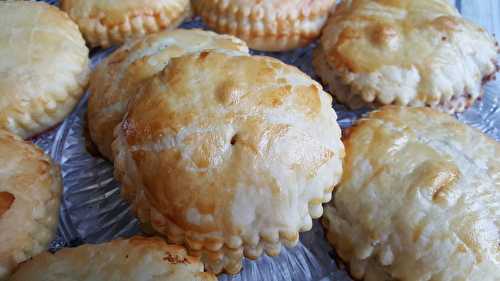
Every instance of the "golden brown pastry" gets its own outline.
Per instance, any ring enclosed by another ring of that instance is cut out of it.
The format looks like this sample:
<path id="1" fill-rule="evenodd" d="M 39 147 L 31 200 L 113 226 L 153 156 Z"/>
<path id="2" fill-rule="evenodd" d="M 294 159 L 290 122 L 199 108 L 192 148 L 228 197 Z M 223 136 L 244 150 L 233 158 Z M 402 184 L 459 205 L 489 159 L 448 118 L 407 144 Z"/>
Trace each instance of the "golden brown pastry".
<path id="1" fill-rule="evenodd" d="M 346 154 L 343 177 L 334 194 L 334 200 L 325 209 L 324 219 L 328 239 L 335 247 L 339 256 L 348 263 L 354 278 L 376 281 L 394 280 L 409 281 L 449 281 L 453 280 L 474 281 L 496 281 L 500 279 L 500 144 L 449 116 L 426 108 L 410 108 L 391 106 L 372 113 L 351 129 L 345 138 Z"/>
<path id="2" fill-rule="evenodd" d="M 42 2 L 0 2 L 0 69 L 0 127 L 8 130 L 26 138 L 42 132 L 62 121 L 78 102 L 88 81 L 89 67 L 88 50 L 77 26 L 69 19 L 65 13 L 54 7 Z"/>
<path id="3" fill-rule="evenodd" d="M 323 32 L 320 45 L 315 52 L 313 61 L 316 71 L 336 99 L 352 108 L 393 104 L 409 106 L 429 106 L 448 113 L 459 112 L 472 105 L 482 94 L 482 84 L 493 78 L 497 69 L 496 60 L 499 49 L 495 39 L 483 29 L 461 17 L 457 10 L 446 0 L 422 0 L 418 1 L 402 0 L 389 1 L 379 0 L 348 0 L 342 2 L 330 18 Z"/>
<path id="4" fill-rule="evenodd" d="M 139 37 L 166 29 L 172 29 L 178 26 L 191 12 L 190 0 L 61 0 L 61 8 L 68 13 L 70 17 L 76 21 L 80 28 L 85 38 L 91 47 L 106 47 L 123 43 L 126 40 L 133 37 Z"/>
<path id="5" fill-rule="evenodd" d="M 139 87 L 147 80 L 162 70 L 168 63 L 172 57 L 177 57 L 187 53 L 197 52 L 206 49 L 225 49 L 239 52 L 248 53 L 248 49 L 244 42 L 232 36 L 222 35 L 207 31 L 178 29 L 173 31 L 154 34 L 142 39 L 130 42 L 115 52 L 97 67 L 91 78 L 90 89 L 91 95 L 89 99 L 88 116 L 90 136 L 102 154 L 108 159 L 112 159 L 111 144 L 114 140 L 113 131 L 116 126 L 122 119 L 125 113 L 127 104 L 130 98 L 137 93 Z"/>
<path id="6" fill-rule="evenodd" d="M 65 248 L 54 254 L 46 252 L 35 257 L 31 260 L 22 264 L 12 277 L 10 281 L 71 281 L 75 280 L 82 281 L 193 281 L 217 281 L 216 277 L 212 274 L 203 272 L 203 264 L 196 258 L 187 255 L 186 250 L 180 246 L 168 245 L 162 240 L 158 238 L 133 237 L 125 240 L 118 240 L 98 245 L 86 245 L 75 248 Z"/>
<path id="7" fill-rule="evenodd" d="M 60 195 L 62 187 L 59 170 L 43 152 L 33 144 L 25 142 L 16 136 L 6 131 L 0 129 L 0 258 L 0 280 L 6 280 L 13 269 L 21 262 L 47 249 L 49 243 L 55 236 L 59 213 Z"/>
<path id="8" fill-rule="evenodd" d="M 323 91 L 319 84 L 297 69 L 272 58 L 231 54 L 220 50 L 186 55 L 172 60 L 163 72 L 159 73 L 129 104 L 127 115 L 115 131 L 116 141 L 112 144 L 115 160 L 115 175 L 122 183 L 124 195 L 142 222 L 150 223 L 156 231 L 165 236 L 173 243 L 186 245 L 191 254 L 200 256 L 210 272 L 238 273 L 243 255 L 254 260 L 264 252 L 272 256 L 278 255 L 282 245 L 293 246 L 299 241 L 299 231 L 308 231 L 312 225 L 312 218 L 319 218 L 323 214 L 322 204 L 330 200 L 332 191 L 342 172 L 341 162 L 344 154 L 335 112 L 331 106 L 331 97 Z"/>
<path id="9" fill-rule="evenodd" d="M 264 51 L 283 51 L 305 46 L 319 36 L 321 30 L 327 19 L 330 12 L 335 7 L 335 0 L 317 0 L 313 1 L 307 0 L 193 0 L 194 8 L 208 27 L 220 33 L 227 33 L 243 39 L 251 48 Z"/>

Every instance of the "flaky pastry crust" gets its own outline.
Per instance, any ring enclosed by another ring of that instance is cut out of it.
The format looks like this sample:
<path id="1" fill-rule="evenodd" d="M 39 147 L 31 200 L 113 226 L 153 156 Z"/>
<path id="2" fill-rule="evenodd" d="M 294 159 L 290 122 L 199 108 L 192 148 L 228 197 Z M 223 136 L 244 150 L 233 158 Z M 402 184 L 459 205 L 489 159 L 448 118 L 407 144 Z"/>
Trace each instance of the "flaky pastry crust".
<path id="1" fill-rule="evenodd" d="M 0 2 L 0 59 L 0 127 L 15 133 L 24 138 L 31 137 L 44 131 L 62 121 L 74 107 L 83 93 L 88 81 L 89 67 L 88 50 L 76 24 L 68 18 L 66 14 L 55 7 L 42 2 Z"/>
<path id="2" fill-rule="evenodd" d="M 495 39 L 483 29 L 461 17 L 457 10 L 445 0 L 424 0 L 420 1 L 400 0 L 394 1 L 348 0 L 341 3 L 326 24 L 320 43 L 315 52 L 313 64 L 317 73 L 328 87 L 329 91 L 341 102 L 353 108 L 364 106 L 378 106 L 392 104 L 411 106 L 429 106 L 448 113 L 461 112 L 474 103 L 482 94 L 482 84 L 493 77 L 497 70 L 497 55 L 500 50 Z"/>
<path id="3" fill-rule="evenodd" d="M 0 183 L 0 280 L 6 280 L 13 269 L 21 262 L 47 249 L 50 241 L 54 238 L 57 226 L 62 185 L 59 170 L 43 152 L 33 144 L 26 142 L 9 132 L 0 130 Z"/>
<path id="4" fill-rule="evenodd" d="M 324 223 L 327 229 L 327 238 L 333 244 L 341 258 L 349 264 L 352 274 L 355 278 L 375 281 L 398 280 L 430 281 L 473 280 L 495 281 L 500 279 L 500 144 L 449 116 L 426 108 L 410 108 L 391 106 L 372 113 L 348 131 L 344 141 L 346 147 L 345 172 L 334 193 L 334 200 L 325 209 Z"/>
<path id="5" fill-rule="evenodd" d="M 189 53 L 212 49 L 224 49 L 248 54 L 248 48 L 244 42 L 232 36 L 226 35 L 219 35 L 212 32 L 194 29 L 194 30 L 177 29 L 173 31 L 166 31 L 150 35 L 143 39 L 139 39 L 128 43 L 116 51 L 96 68 L 91 77 L 88 110 L 89 132 L 93 141 L 97 146 L 102 155 L 109 159 L 112 159 L 111 145 L 114 139 L 113 130 L 121 121 L 126 111 L 128 100 L 137 93 L 140 86 L 147 80 L 162 70 L 167 65 L 171 58 L 180 56 Z"/>
<path id="6" fill-rule="evenodd" d="M 12 277 L 10 281 L 33 281 L 37 280 L 50 281 L 96 280 L 117 281 L 217 281 L 216 277 L 212 274 L 203 272 L 203 264 L 196 258 L 187 255 L 186 250 L 179 246 L 166 244 L 162 239 L 156 238 L 134 237 L 126 240 L 118 240 L 98 245 L 86 245 L 75 248 L 69 248 L 63 249 L 54 254 L 45 252 L 22 264 Z"/>
<path id="7" fill-rule="evenodd" d="M 220 33 L 227 33 L 243 39 L 251 48 L 264 51 L 283 51 L 305 46 L 319 36 L 321 29 L 325 23 L 330 12 L 335 7 L 335 0 L 317 0 L 313 1 L 303 0 L 194 0 L 193 5 L 196 12 L 210 28 Z"/>
<path id="8" fill-rule="evenodd" d="M 332 98 L 323 91 L 320 85 L 294 67 L 268 57 L 228 55 L 220 50 L 188 55 L 173 59 L 162 73 L 156 76 L 129 104 L 127 115 L 115 132 L 116 139 L 113 145 L 115 160 L 115 175 L 122 183 L 124 196 L 130 203 L 142 222 L 150 222 L 156 231 L 167 237 L 170 242 L 186 245 L 191 254 L 200 256 L 210 271 L 236 273 L 240 271 L 243 255 L 254 260 L 264 252 L 272 256 L 278 255 L 282 245 L 293 246 L 299 241 L 299 231 L 308 231 L 312 225 L 312 218 L 319 218 L 323 214 L 322 204 L 330 200 L 333 187 L 339 180 L 342 170 L 341 162 L 344 154 L 335 112 L 331 106 Z"/>
<path id="9" fill-rule="evenodd" d="M 190 16 L 191 12 L 191 5 L 189 0 L 61 0 L 61 8 L 68 13 L 71 18 L 77 22 L 85 38 L 91 47 L 107 47 L 120 44 L 133 37 L 139 37 L 162 30 L 175 28 L 182 23 L 184 19 Z"/>

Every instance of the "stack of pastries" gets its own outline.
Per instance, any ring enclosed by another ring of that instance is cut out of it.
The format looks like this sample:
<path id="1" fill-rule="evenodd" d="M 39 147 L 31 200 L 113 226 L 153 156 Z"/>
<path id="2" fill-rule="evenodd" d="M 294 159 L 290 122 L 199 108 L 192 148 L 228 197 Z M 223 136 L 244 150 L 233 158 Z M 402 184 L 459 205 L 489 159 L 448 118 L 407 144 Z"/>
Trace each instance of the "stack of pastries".
<path id="1" fill-rule="evenodd" d="M 312 229 L 313 219 L 322 218 L 327 238 L 355 279 L 380 281 L 391 280 L 445 281 L 450 280 L 500 280 L 500 144 L 447 114 L 464 111 L 483 95 L 482 85 L 495 76 L 500 49 L 494 38 L 481 28 L 464 19 L 447 0 L 343 0 L 338 4 L 332 0 L 192 0 L 61 0 L 60 8 L 37 2 L 0 2 L 0 71 L 0 159 L 3 164 L 0 168 L 0 280 L 216 280 L 216 273 L 238 274 L 244 258 L 256 259 L 263 255 L 278 256 L 283 246 L 292 247 L 299 243 L 300 233 Z M 27 140 L 59 124 L 79 101 L 88 85 L 89 92 L 87 114 L 88 135 L 102 157 L 113 163 L 115 176 L 122 186 L 122 194 L 148 235 L 62 250 L 54 254 L 45 251 L 55 234 L 63 189 L 58 164 Z M 271 57 L 251 55 L 250 49 L 278 52 L 302 47 L 319 38 L 312 64 L 327 89 L 300 70 Z M 378 108 L 342 133 L 332 104 L 333 98 L 351 108 L 366 107 Z M 88 47 L 105 47 L 122 45 L 90 72 Z M 213 31 L 175 28 L 194 12 Z"/>

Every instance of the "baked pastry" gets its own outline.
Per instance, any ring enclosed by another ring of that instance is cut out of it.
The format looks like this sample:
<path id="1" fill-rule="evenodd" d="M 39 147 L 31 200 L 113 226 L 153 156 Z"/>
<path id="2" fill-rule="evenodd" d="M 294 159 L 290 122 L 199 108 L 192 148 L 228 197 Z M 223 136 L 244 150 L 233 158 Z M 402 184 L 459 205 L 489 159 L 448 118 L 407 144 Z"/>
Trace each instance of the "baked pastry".
<path id="1" fill-rule="evenodd" d="M 482 94 L 482 84 L 493 78 L 497 69 L 496 60 L 499 49 L 495 39 L 483 29 L 461 17 L 457 10 L 446 0 L 425 0 L 417 1 L 399 0 L 393 1 L 373 0 L 349 0 L 342 2 L 330 18 L 323 32 L 320 44 L 315 51 L 313 63 L 317 73 L 337 100 L 353 108 L 392 104 L 410 106 L 429 106 L 448 113 L 459 112 L 472 105 Z"/>
<path id="2" fill-rule="evenodd" d="M 32 281 L 37 280 L 50 281 L 73 280 L 96 280 L 119 281 L 147 281 L 151 280 L 162 281 L 217 281 L 216 277 L 212 274 L 203 272 L 203 264 L 197 259 L 187 255 L 185 249 L 179 246 L 167 245 L 163 240 L 156 238 L 133 237 L 125 240 L 118 240 L 98 245 L 86 245 L 75 248 L 65 248 L 54 254 L 46 252 L 37 256 L 31 260 L 22 264 L 12 277 L 10 281 Z"/>
<path id="3" fill-rule="evenodd" d="M 97 67 L 91 77 L 90 90 L 91 94 L 89 99 L 88 112 L 89 130 L 91 138 L 102 154 L 108 159 L 112 159 L 111 144 L 114 140 L 113 131 L 117 124 L 121 121 L 126 110 L 126 106 L 131 96 L 135 95 L 143 81 L 147 80 L 163 69 L 172 57 L 180 56 L 186 53 L 195 52 L 207 49 L 224 49 L 248 53 L 248 49 L 244 42 L 234 37 L 226 35 L 219 35 L 208 31 L 179 29 L 174 31 L 154 34 L 127 44 L 115 52 Z"/>
<path id="4" fill-rule="evenodd" d="M 0 127 L 11 131 L 25 138 L 29 137 L 42 132 L 62 121 L 78 102 L 88 81 L 89 67 L 88 50 L 78 28 L 66 15 L 57 8 L 41 2 L 17 1 L 19 2 L 0 2 L 0 71 Z"/>
<path id="5" fill-rule="evenodd" d="M 500 144 L 449 116 L 426 108 L 410 108 L 390 106 L 372 113 L 347 132 L 344 142 L 346 147 L 345 172 L 334 193 L 334 199 L 325 209 L 324 219 L 328 239 L 334 246 L 340 258 L 349 263 L 353 278 L 377 281 L 393 280 L 438 281 L 450 280 L 491 281 L 500 280 Z"/>
<path id="6" fill-rule="evenodd" d="M 61 0 L 61 8 L 68 13 L 71 18 L 76 21 L 89 45 L 92 47 L 107 47 L 114 45 L 121 44 L 131 37 L 139 37 L 162 30 L 176 28 L 186 18 L 191 15 L 191 5 L 189 0 Z"/>
<path id="7" fill-rule="evenodd" d="M 227 33 L 243 39 L 251 48 L 264 51 L 284 51 L 305 46 L 317 38 L 331 11 L 335 5 L 336 0 L 317 0 L 313 1 L 307 0 L 193 0 L 193 6 L 196 12 L 208 27 L 220 33 Z"/>
<path id="8" fill-rule="evenodd" d="M 115 160 L 115 176 L 123 185 L 123 195 L 142 222 L 150 223 L 157 232 L 167 237 L 171 243 L 185 244 L 192 255 L 200 256 L 209 270 L 216 273 L 223 271 L 233 274 L 239 272 L 243 255 L 251 259 L 259 257 L 264 250 L 270 256 L 278 255 L 282 244 L 293 247 L 299 240 L 299 231 L 308 231 L 312 225 L 312 219 L 322 216 L 322 204 L 330 200 L 332 191 L 342 172 L 341 162 L 344 154 L 335 112 L 331 106 L 331 97 L 324 92 L 319 84 L 295 68 L 269 57 L 231 55 L 221 50 L 187 55 L 172 60 L 165 70 L 152 79 L 129 104 L 125 118 L 115 131 L 116 141 L 112 144 Z"/>
<path id="9" fill-rule="evenodd" d="M 33 144 L 25 142 L 16 136 L 4 130 L 0 130 L 0 179 L 0 280 L 6 280 L 13 269 L 21 262 L 47 249 L 49 243 L 55 236 L 59 213 L 60 195 L 62 187 L 59 170 L 44 153 Z"/>

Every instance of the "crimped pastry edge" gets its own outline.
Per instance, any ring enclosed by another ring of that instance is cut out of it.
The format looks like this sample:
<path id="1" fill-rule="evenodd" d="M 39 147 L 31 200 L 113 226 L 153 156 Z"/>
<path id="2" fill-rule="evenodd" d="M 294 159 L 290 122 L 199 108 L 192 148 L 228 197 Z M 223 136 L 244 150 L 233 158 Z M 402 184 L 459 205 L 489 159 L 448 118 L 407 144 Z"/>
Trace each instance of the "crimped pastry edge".
<path id="1" fill-rule="evenodd" d="M 353 280 L 360 281 L 365 280 L 366 275 L 364 274 L 361 276 L 357 274 L 356 269 L 356 264 L 348 260 L 344 257 L 342 257 L 340 253 L 334 249 L 336 256 L 336 262 L 340 262 L 343 265 L 345 265 L 347 273 Z M 326 215 L 321 218 L 320 222 L 325 230 L 325 236 L 327 240 L 332 247 L 335 247 L 338 241 L 337 241 L 333 231 L 330 230 L 330 220 L 327 215 Z M 370 260 L 366 266 L 366 269 L 371 271 L 369 272 L 374 275 L 370 275 L 371 280 L 385 280 L 385 278 L 390 278 L 383 271 L 379 271 L 380 268 L 376 268 L 376 265 L 372 264 Z M 334 208 L 331 206 L 326 206 L 325 209 Z M 354 260 L 360 262 L 360 260 Z"/>
<path id="2" fill-rule="evenodd" d="M 125 161 L 131 171 L 125 172 L 124 167 L 116 166 L 114 175 L 123 185 L 122 197 L 130 203 L 133 212 L 139 219 L 143 225 L 142 229 L 148 229 L 157 234 L 163 235 L 170 244 L 185 245 L 190 255 L 201 258 L 207 270 L 216 274 L 226 273 L 231 274 L 236 274 L 241 271 L 244 257 L 254 260 L 261 256 L 264 252 L 270 256 L 278 256 L 283 245 L 290 248 L 296 246 L 299 240 L 299 233 L 312 230 L 312 219 L 317 219 L 323 215 L 323 203 L 328 203 L 331 199 L 334 186 L 325 188 L 321 202 L 315 202 L 311 199 L 308 203 L 308 214 L 306 214 L 298 231 L 294 232 L 284 232 L 276 230 L 262 232 L 256 237 L 251 238 L 255 241 L 248 242 L 241 236 L 234 235 L 228 239 L 220 238 L 220 233 L 200 233 L 191 231 L 187 233 L 153 207 L 143 192 L 137 193 L 139 189 L 134 186 L 133 181 L 129 175 L 136 173 L 135 164 L 130 161 Z M 124 139 L 118 136 L 113 143 L 113 150 L 116 155 Z M 129 151 L 125 151 L 125 158 L 132 159 Z M 127 194 L 127 190 L 133 191 L 132 197 Z M 114 134 L 120 129 L 119 125 Z"/>
<path id="3" fill-rule="evenodd" d="M 72 80 L 65 81 L 65 85 L 61 86 L 59 91 L 42 93 L 41 98 L 33 99 L 25 106 L 23 106 L 26 110 L 20 112 L 14 108 L 5 110 L 5 114 L 7 116 L 7 122 L 2 125 L 5 129 L 18 135 L 25 139 L 31 138 L 60 123 L 71 112 L 78 102 L 86 89 L 89 80 L 90 70 L 87 57 L 87 65 L 82 65 L 82 71 L 74 76 Z M 52 112 L 48 110 L 44 100 L 48 97 L 56 103 L 55 110 Z M 43 109 L 43 113 L 34 113 L 32 109 Z M 41 121 L 43 120 L 50 120 L 48 121 Z"/>
<path id="4" fill-rule="evenodd" d="M 210 28 L 218 32 L 231 34 L 247 42 L 250 48 L 263 51 L 285 51 L 306 46 L 320 35 L 321 30 L 325 23 L 331 10 L 335 7 L 335 3 L 330 4 L 326 2 L 319 8 L 308 13 L 303 10 L 297 12 L 293 11 L 288 11 L 286 17 L 278 18 L 276 15 L 270 18 L 258 19 L 260 17 L 264 17 L 264 11 L 256 6 L 252 8 L 248 7 L 243 8 L 224 0 L 213 0 L 214 4 L 204 0 L 194 0 L 193 4 L 196 14 L 200 15 L 205 24 Z M 273 26 L 292 26 L 299 27 L 295 30 L 278 31 Z M 307 26 L 311 28 L 304 28 Z"/>
<path id="5" fill-rule="evenodd" d="M 344 81 L 343 77 L 349 76 L 349 72 L 345 71 L 338 71 L 333 68 L 328 61 L 320 44 L 313 52 L 313 59 L 312 63 L 316 73 L 320 78 L 325 87 L 328 91 L 335 99 L 349 108 L 355 110 L 363 107 L 372 108 L 378 108 L 387 105 L 396 105 L 422 107 L 423 106 L 430 107 L 439 111 L 451 114 L 462 112 L 472 106 L 476 101 L 481 99 L 484 91 L 483 88 L 480 95 L 475 97 L 464 91 L 460 93 L 456 93 L 450 97 L 441 95 L 438 102 L 423 101 L 416 98 L 408 102 L 405 102 L 397 98 L 388 103 L 381 100 L 375 91 L 371 91 L 364 88 L 354 86 Z M 495 80 L 496 72 L 500 71 L 500 66 L 496 60 L 492 62 L 494 70 L 490 73 L 485 74 L 482 78 L 483 85 L 492 80 Z"/>
<path id="6" fill-rule="evenodd" d="M 298 231 L 287 232 L 276 229 L 268 229 L 262 230 L 256 235 L 250 238 L 246 238 L 241 235 L 233 235 L 229 237 L 221 237 L 221 232 L 204 233 L 184 230 L 165 216 L 150 203 L 144 193 L 144 189 L 141 182 L 137 183 L 133 180 L 139 178 L 138 170 L 129 149 L 122 130 L 122 125 L 118 125 L 115 129 L 115 139 L 112 148 L 115 159 L 124 157 L 125 161 L 115 161 L 114 177 L 122 184 L 122 197 L 130 203 L 132 210 L 142 224 L 142 228 L 165 237 L 169 243 L 186 246 L 190 255 L 200 257 L 205 265 L 207 270 L 219 274 L 223 273 L 236 274 L 242 269 L 242 262 L 244 257 L 254 260 L 261 256 L 264 252 L 270 256 L 276 256 L 280 254 L 282 246 L 289 247 L 295 247 L 299 240 L 299 233 L 312 230 L 313 219 L 320 218 L 323 214 L 323 204 L 331 201 L 334 185 L 324 187 L 322 199 L 314 198 L 308 201 L 308 211 L 302 218 L 301 224 L 296 227 Z M 340 181 L 340 172 L 336 180 Z M 337 174 L 335 170 L 331 173 Z"/>
<path id="7" fill-rule="evenodd" d="M 325 233 L 324 236 L 333 248 L 336 254 L 334 260 L 346 266 L 347 273 L 353 280 L 362 281 L 400 280 L 392 276 L 388 268 L 392 263 L 388 265 L 384 264 L 379 254 L 371 254 L 366 258 L 366 252 L 357 252 L 356 250 L 350 255 L 343 256 L 341 250 L 336 247 L 342 248 L 345 245 L 349 246 L 353 245 L 345 238 L 338 238 L 337 235 L 341 237 L 347 228 L 354 233 L 360 233 L 362 238 L 366 238 L 366 232 L 363 225 L 356 225 L 357 222 L 350 221 L 342 215 L 342 209 L 337 206 L 335 201 L 333 200 L 324 206 L 324 214 L 320 221 Z M 386 105 L 371 112 L 366 116 L 356 121 L 355 125 L 345 131 L 342 138 L 347 150 L 349 139 L 356 139 L 353 133 L 358 132 L 358 127 L 366 122 L 375 120 L 383 122 L 384 116 L 388 115 L 391 118 L 395 118 L 389 114 L 394 112 L 411 110 L 421 115 L 426 115 L 430 119 L 439 119 L 441 113 L 428 107 L 423 107 L 411 109 L 395 105 Z M 472 132 L 482 137 L 484 142 L 490 145 L 495 143 L 495 140 L 490 138 L 478 129 L 460 123 L 453 116 L 443 115 L 448 122 L 441 120 L 439 125 L 445 126 L 449 126 L 449 121 L 453 120 L 465 128 L 460 129 L 455 127 L 454 129 L 463 134 L 469 134 Z M 353 243 L 357 246 L 361 245 L 374 248 L 380 246 L 379 244 Z M 486 275 L 481 277 L 493 277 L 493 279 L 486 278 L 486 280 L 496 280 L 497 275 L 494 274 L 490 276 Z M 333 223 L 341 227 L 332 227 Z M 341 182 L 335 188 L 340 188 Z M 335 190 L 332 195 L 335 197 Z M 475 277 L 469 280 L 476 280 Z M 402 126 L 403 129 L 409 128 Z M 491 164 L 490 168 L 495 166 Z M 438 277 L 436 280 L 442 280 Z M 433 278 L 428 280 L 434 280 Z"/>
<path id="8" fill-rule="evenodd" d="M 162 30 L 174 28 L 181 24 L 183 20 L 192 15 L 190 2 L 183 6 L 180 0 L 160 10 L 151 15 L 146 13 L 138 14 L 127 13 L 125 21 L 118 24 L 110 25 L 106 25 L 104 19 L 95 17 L 87 18 L 73 18 L 79 26 L 86 40 L 91 47 L 99 47 L 106 48 L 114 45 L 118 45 L 123 43 L 130 38 L 135 37 L 139 37 Z M 67 11 L 71 15 L 71 11 Z"/>
<path id="9" fill-rule="evenodd" d="M 25 139 L 34 137 L 39 134 L 47 130 L 61 122 L 71 112 L 78 102 L 85 91 L 89 81 L 90 73 L 90 66 L 89 51 L 85 44 L 76 24 L 63 12 L 56 7 L 43 2 L 33 2 L 62 14 L 67 18 L 68 24 L 73 25 L 82 43 L 80 49 L 71 51 L 82 59 L 82 62 L 73 73 L 67 73 L 71 78 L 60 81 L 61 85 L 57 87 L 57 91 L 47 92 L 40 93 L 39 98 L 32 98 L 24 103 L 22 107 L 11 106 L 5 109 L 2 113 L 4 120 L 0 120 L 0 127 L 13 133 Z M 54 109 L 47 108 L 47 100 L 55 104 Z"/>
<path id="10" fill-rule="evenodd" d="M 340 179 L 342 168 L 341 162 L 344 155 L 343 145 L 338 158 L 334 160 L 335 165 L 331 168 L 332 182 L 329 186 L 323 186 L 321 194 L 307 201 L 307 209 L 300 213 L 300 222 L 286 230 L 270 227 L 242 235 L 236 230 L 229 233 L 198 231 L 189 230 L 185 231 L 170 219 L 154 208 L 146 196 L 147 191 L 141 179 L 132 151 L 158 149 L 147 145 L 139 144 L 129 145 L 124 132 L 128 130 L 129 122 L 126 116 L 121 124 L 115 128 L 115 140 L 112 145 L 113 152 L 115 156 L 115 176 L 122 184 L 122 197 L 131 204 L 132 209 L 146 227 L 150 226 L 153 230 L 166 236 L 168 242 L 186 245 L 190 254 L 201 257 L 208 270 L 217 273 L 224 272 L 234 274 L 241 270 L 243 256 L 253 259 L 258 258 L 264 251 L 271 256 L 279 255 L 282 245 L 295 246 L 299 238 L 299 232 L 307 231 L 312 228 L 312 219 L 321 217 L 323 213 L 323 204 L 331 200 L 334 186 Z M 328 103 L 326 107 L 331 109 L 331 96 L 323 94 Z M 334 129 L 339 131 L 340 138 L 340 129 L 337 123 Z M 317 82 L 311 80 L 316 85 L 321 88 Z M 208 52 L 202 52 L 198 55 Z M 335 112 L 331 112 L 336 116 Z"/>

